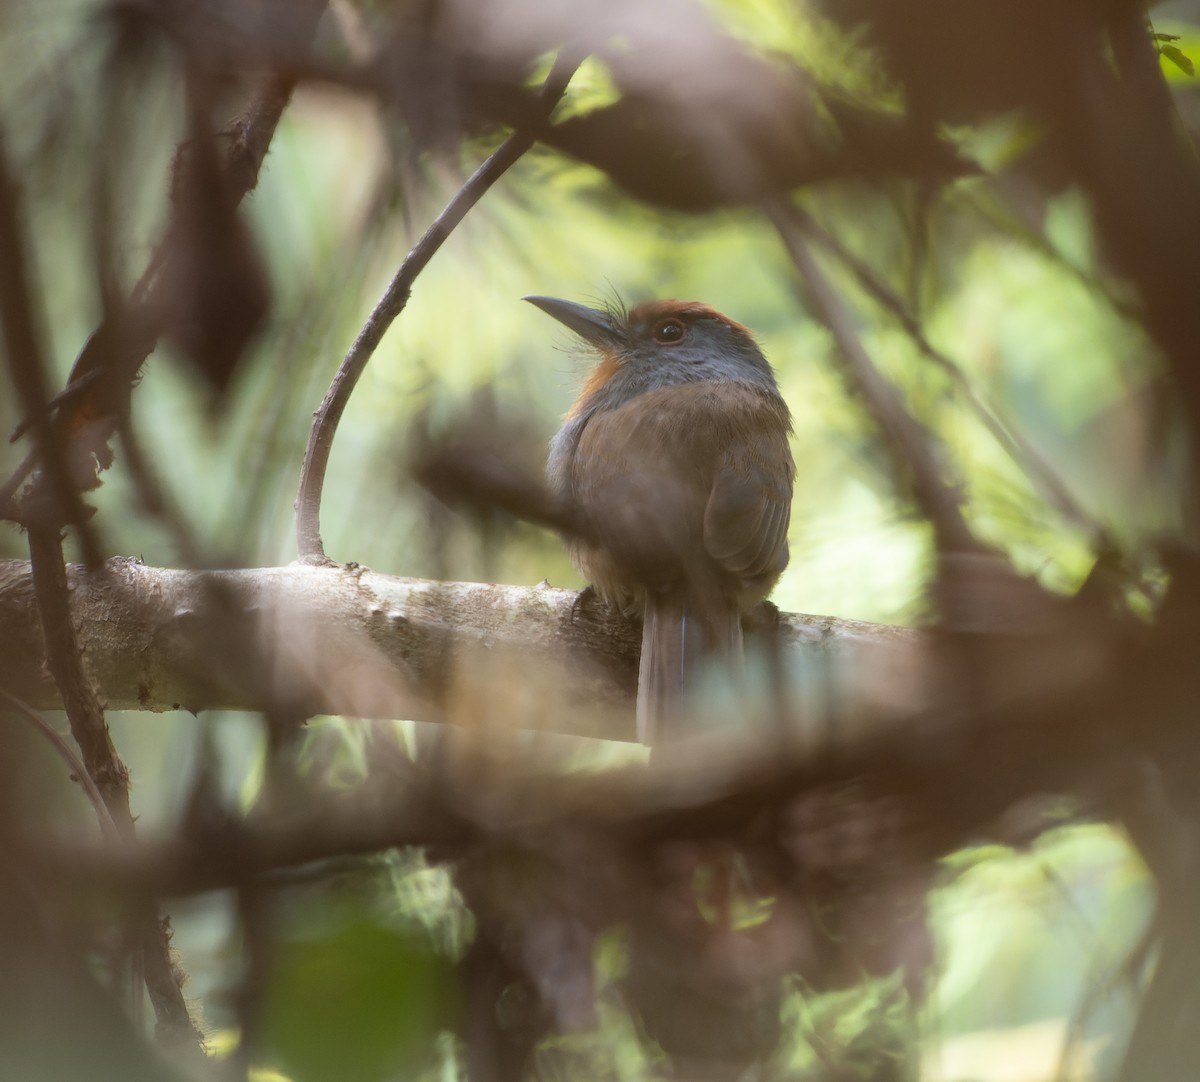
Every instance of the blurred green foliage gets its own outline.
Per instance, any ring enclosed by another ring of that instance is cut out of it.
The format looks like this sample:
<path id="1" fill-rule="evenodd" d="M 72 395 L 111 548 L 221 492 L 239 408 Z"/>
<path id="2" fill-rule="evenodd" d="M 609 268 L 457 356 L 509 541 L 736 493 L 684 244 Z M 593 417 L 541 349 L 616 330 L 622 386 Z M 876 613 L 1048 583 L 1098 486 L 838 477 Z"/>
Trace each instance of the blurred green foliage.
<path id="1" fill-rule="evenodd" d="M 276 1057 L 285 1072 L 297 1082 L 336 1082 L 348 1078 L 375 1082 L 408 1074 L 431 1053 L 439 1022 L 447 1012 L 447 963 L 413 935 L 358 921 L 321 932 L 329 917 L 324 907 L 318 913 L 299 916 L 300 935 L 281 937 L 263 1031 L 268 1060 Z"/>

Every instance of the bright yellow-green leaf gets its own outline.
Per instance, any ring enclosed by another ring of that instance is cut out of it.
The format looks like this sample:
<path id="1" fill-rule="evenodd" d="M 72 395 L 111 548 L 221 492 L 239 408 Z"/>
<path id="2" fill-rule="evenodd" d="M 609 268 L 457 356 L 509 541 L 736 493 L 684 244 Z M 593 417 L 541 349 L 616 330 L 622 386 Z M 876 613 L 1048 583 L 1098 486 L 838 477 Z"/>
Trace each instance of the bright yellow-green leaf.
<path id="1" fill-rule="evenodd" d="M 1200 26 L 1170 20 L 1155 23 L 1156 41 L 1162 70 L 1169 83 L 1191 86 L 1195 84 L 1195 60 L 1200 57 Z"/>

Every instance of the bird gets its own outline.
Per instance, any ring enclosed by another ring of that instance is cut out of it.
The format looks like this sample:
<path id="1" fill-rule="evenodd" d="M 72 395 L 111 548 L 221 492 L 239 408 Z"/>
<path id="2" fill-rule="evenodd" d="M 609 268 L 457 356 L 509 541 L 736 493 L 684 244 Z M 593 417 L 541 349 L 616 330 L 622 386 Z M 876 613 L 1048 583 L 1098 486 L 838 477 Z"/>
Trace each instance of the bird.
<path id="1" fill-rule="evenodd" d="M 618 304 L 602 309 L 536 294 L 525 299 L 575 332 L 596 356 L 595 364 L 550 446 L 546 479 L 555 496 L 574 511 L 579 526 L 565 538 L 572 561 L 603 601 L 643 620 L 637 703 L 638 739 L 652 747 L 689 735 L 681 706 L 704 667 L 718 665 L 736 676 L 743 656 L 742 617 L 766 598 L 786 567 L 795 466 L 789 443 L 793 423 L 772 368 L 746 327 L 698 301 L 650 300 L 628 310 Z"/>

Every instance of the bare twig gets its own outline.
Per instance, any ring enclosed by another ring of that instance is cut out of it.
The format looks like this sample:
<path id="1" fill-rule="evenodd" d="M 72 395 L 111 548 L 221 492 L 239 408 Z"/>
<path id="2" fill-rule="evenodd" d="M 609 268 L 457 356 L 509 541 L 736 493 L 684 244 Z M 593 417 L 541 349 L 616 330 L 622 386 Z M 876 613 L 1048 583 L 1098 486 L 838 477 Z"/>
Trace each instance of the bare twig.
<path id="1" fill-rule="evenodd" d="M 353 390 L 388 328 L 406 306 L 415 280 L 460 222 L 492 185 L 535 144 L 534 135 L 518 129 L 472 174 L 409 252 L 347 353 L 321 405 L 315 413 L 302 468 L 296 507 L 297 549 L 301 559 L 322 560 L 326 558 L 320 532 L 320 502 L 329 459 L 336 430 Z M 562 96 L 580 60 L 564 50 L 556 60 L 540 94 L 547 115 Z"/>
<path id="2" fill-rule="evenodd" d="M 102 795 L 85 766 L 67 740 L 39 713 L 18 697 L 0 687 L 0 696 L 9 702 L 14 710 L 28 719 L 33 725 L 50 743 L 66 764 L 73 779 L 78 782 L 94 809 L 102 832 L 108 840 L 115 841 L 121 836 Z"/>

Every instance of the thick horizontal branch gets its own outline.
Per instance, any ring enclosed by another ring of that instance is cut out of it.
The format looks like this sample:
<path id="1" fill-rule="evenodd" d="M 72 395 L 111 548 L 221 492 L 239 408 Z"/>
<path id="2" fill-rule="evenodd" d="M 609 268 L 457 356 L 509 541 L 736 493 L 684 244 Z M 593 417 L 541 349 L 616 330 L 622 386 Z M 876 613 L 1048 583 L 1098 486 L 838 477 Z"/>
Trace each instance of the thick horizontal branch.
<path id="1" fill-rule="evenodd" d="M 242 570 L 188 571 L 154 568 L 129 559 L 113 559 L 99 573 L 70 568 L 72 610 L 88 671 L 109 708 L 155 711 L 225 708 L 406 718 L 480 725 L 513 725 L 569 734 L 633 740 L 633 708 L 640 634 L 637 627 L 586 594 L 556 588 L 441 582 L 385 576 L 361 568 L 302 565 Z M 839 699 L 839 710 L 858 714 L 886 701 L 889 712 L 915 703 L 919 679 L 915 663 L 920 637 L 912 631 L 830 617 L 781 615 L 778 634 L 787 670 L 820 676 L 814 682 L 827 692 L 838 675 L 854 672 L 850 701 Z M 0 560 L 0 686 L 42 710 L 62 708 L 45 666 L 41 631 L 28 562 Z"/>

